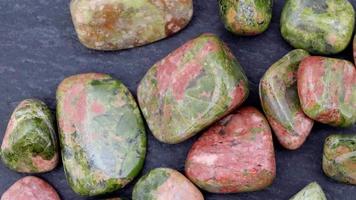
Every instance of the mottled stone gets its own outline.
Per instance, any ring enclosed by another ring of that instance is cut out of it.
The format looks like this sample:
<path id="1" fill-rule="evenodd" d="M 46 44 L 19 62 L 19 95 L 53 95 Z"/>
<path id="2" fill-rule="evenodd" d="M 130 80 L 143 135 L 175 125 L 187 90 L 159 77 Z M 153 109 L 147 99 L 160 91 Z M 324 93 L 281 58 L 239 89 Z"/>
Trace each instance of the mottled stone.
<path id="1" fill-rule="evenodd" d="M 330 177 L 335 180 L 342 182 L 356 185 L 356 135 L 330 135 L 326 140 L 324 145 L 323 162 L 323 169 L 326 175 Z"/>
<path id="2" fill-rule="evenodd" d="M 338 59 L 315 56 L 311 56 L 302 61 L 298 70 L 298 91 L 301 104 L 303 111 L 311 118 L 322 123 L 338 126 L 345 127 L 353 125 L 356 121 L 356 73 L 354 65 L 348 61 Z"/>
<path id="3" fill-rule="evenodd" d="M 172 169 L 166 168 L 157 168 L 152 170 L 147 174 L 139 179 L 134 188 L 132 196 L 132 200 L 204 200 L 204 198 L 200 191 L 183 175 L 177 171 Z"/>
<path id="4" fill-rule="evenodd" d="M 193 11 L 193 4 L 192 0 L 72 0 L 70 6 L 73 23 L 80 41 L 84 45 L 89 48 L 99 50 L 117 50 L 130 48 L 140 46 L 160 40 L 169 36 L 181 30 L 188 24 L 192 17 Z"/>
<path id="5" fill-rule="evenodd" d="M 19 180 L 12 185 L 9 189 L 4 192 L 1 198 L 1 200 L 60 200 L 60 198 L 55 189 L 42 179 L 32 176 L 28 176 Z"/>
<path id="6" fill-rule="evenodd" d="M 235 34 L 240 35 L 248 36 L 255 35 L 259 34 L 265 31 L 269 26 L 272 16 L 273 0 L 219 0 L 219 4 L 220 12 L 221 17 L 226 29 Z"/>
<path id="7" fill-rule="evenodd" d="M 141 109 L 154 136 L 159 140 L 166 143 L 179 143 L 191 137 L 228 113 L 240 105 L 248 97 L 248 82 L 243 70 L 238 62 L 226 45 L 216 36 L 211 34 L 204 34 L 194 39 L 189 41 L 153 66 L 144 77 L 138 87 L 138 98 Z"/>
<path id="8" fill-rule="evenodd" d="M 3 141 L 1 147 L 1 156 L 2 160 L 7 167 L 18 172 L 29 173 L 41 173 L 50 171 L 56 167 L 58 163 L 58 149 L 57 138 L 54 126 L 55 125 L 54 118 L 50 110 L 42 101 L 35 99 L 28 99 L 21 102 L 16 108 L 10 118 Z"/>
<path id="9" fill-rule="evenodd" d="M 327 199 L 322 189 L 317 182 L 312 182 L 291 198 L 288 200 L 327 200 Z"/>
<path id="10" fill-rule="evenodd" d="M 77 75 L 68 78 L 63 81 L 58 88 L 57 93 L 57 115 L 60 133 L 60 139 L 62 151 L 62 158 L 67 180 L 72 189 L 78 194 L 91 196 L 111 192 L 123 187 L 133 179 L 142 168 L 145 156 L 146 148 L 146 137 L 142 119 L 138 108 L 134 99 L 128 89 L 119 81 L 106 74 L 89 73 Z"/>
<path id="11" fill-rule="evenodd" d="M 297 86 L 297 73 L 300 62 L 309 55 L 306 51 L 298 49 L 290 52 L 270 67 L 266 72 L 260 81 L 259 90 L 262 107 L 271 126 L 279 141 L 285 148 L 293 150 L 299 148 L 305 141 L 313 126 L 313 121 L 304 114 L 299 101 Z"/>
<path id="12" fill-rule="evenodd" d="M 275 178 L 276 172 L 276 165 L 271 130 L 267 121 L 261 113 L 256 109 L 252 107 L 246 107 L 238 110 L 236 114 L 232 114 L 223 119 L 205 132 L 194 144 L 189 152 L 186 162 L 185 168 L 186 174 L 194 183 L 204 190 L 215 193 L 226 193 L 247 192 L 260 190 L 269 186 Z"/>
<path id="13" fill-rule="evenodd" d="M 306 50 L 312 53 L 323 54 L 334 54 L 340 52 L 345 49 L 351 40 L 353 32 L 355 19 L 355 14 L 352 4 L 347 0 L 287 0 L 281 15 L 281 32 L 284 39 L 290 43 L 294 47 Z"/>
<path id="14" fill-rule="evenodd" d="M 354 62 L 356 65 L 356 34 L 353 41 L 353 54 Z"/>

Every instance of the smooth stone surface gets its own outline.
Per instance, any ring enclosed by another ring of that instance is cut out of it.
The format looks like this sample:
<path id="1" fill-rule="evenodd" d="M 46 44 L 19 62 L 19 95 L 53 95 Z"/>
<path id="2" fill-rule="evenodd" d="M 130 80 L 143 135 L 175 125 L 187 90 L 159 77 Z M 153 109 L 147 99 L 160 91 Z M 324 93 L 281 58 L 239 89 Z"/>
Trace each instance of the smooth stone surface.
<path id="1" fill-rule="evenodd" d="M 325 140 L 323 158 L 323 169 L 326 175 L 333 179 L 337 181 L 356 185 L 356 135 L 343 135 L 331 135 Z"/>
<path id="2" fill-rule="evenodd" d="M 356 71 L 354 66 L 351 62 L 344 60 L 324 57 L 312 56 L 303 60 L 300 65 L 298 72 L 298 91 L 303 111 L 311 118 L 322 123 L 329 124 L 334 126 L 347 127 L 353 125 L 356 121 Z"/>
<path id="3" fill-rule="evenodd" d="M 200 191 L 183 175 L 177 171 L 172 169 L 166 168 L 157 168 L 152 170 L 148 173 L 139 179 L 134 188 L 132 196 L 132 200 L 204 200 L 204 198 Z"/>
<path id="4" fill-rule="evenodd" d="M 313 126 L 313 121 L 304 114 L 299 101 L 297 86 L 297 73 L 300 62 L 305 58 L 309 56 L 308 52 L 300 49 L 291 51 L 271 66 L 266 72 L 260 81 L 259 90 L 261 102 L 264 112 L 269 122 L 281 145 L 288 149 L 294 150 L 298 148 L 303 144 L 310 133 Z"/>
<path id="5" fill-rule="evenodd" d="M 27 173 L 39 173 L 51 171 L 58 165 L 58 148 L 54 117 L 46 104 L 39 100 L 35 99 L 26 99 L 19 104 L 14 111 L 9 121 L 1 147 L 1 159 L 7 167 L 18 172 Z"/>
<path id="6" fill-rule="evenodd" d="M 1 199 L 2 200 L 60 200 L 59 196 L 53 187 L 43 180 L 39 178 L 32 176 L 27 176 L 23 178 L 22 178 L 16 182 L 2 194 Z"/>
<path id="7" fill-rule="evenodd" d="M 269 26 L 272 16 L 273 0 L 219 0 L 219 9 L 221 17 L 226 29 L 235 34 L 245 36 L 249 36 L 256 35 L 260 34 L 266 30 Z"/>
<path id="8" fill-rule="evenodd" d="M 267 121 L 261 113 L 256 109 L 252 107 L 246 107 L 237 110 L 237 112 L 228 116 L 207 130 L 193 145 L 188 155 L 185 166 L 186 175 L 197 185 L 204 190 L 215 193 L 225 193 L 248 192 L 260 190 L 270 186 L 276 175 L 276 167 L 274 150 L 271 130 Z"/>
<path id="9" fill-rule="evenodd" d="M 192 0 L 88 0 L 72 0 L 70 6 L 72 18 L 78 37 L 82 44 L 89 48 L 99 50 L 117 50 L 130 48 L 145 45 L 167 37 L 181 30 L 188 24 L 192 17 L 193 13 L 193 4 Z"/>
<path id="10" fill-rule="evenodd" d="M 290 200 L 327 200 L 327 199 L 322 189 L 318 183 L 314 182 L 312 182 L 291 198 Z"/>
<path id="11" fill-rule="evenodd" d="M 354 64 L 356 64 L 356 35 L 354 36 L 353 45 L 353 54 Z"/>
<path id="12" fill-rule="evenodd" d="M 146 149 L 146 137 L 142 119 L 138 108 L 134 99 L 128 89 L 119 81 L 106 74 L 89 73 L 69 77 L 62 81 L 57 90 L 57 116 L 60 133 L 60 139 L 62 151 L 62 158 L 67 180 L 69 184 L 77 194 L 90 196 L 112 192 L 123 187 L 131 181 L 139 172 L 143 165 Z"/>
<path id="13" fill-rule="evenodd" d="M 286 0 L 286 2 L 281 16 L 280 25 L 282 35 L 286 41 L 296 48 L 300 48 L 309 51 L 310 53 L 323 54 L 335 54 L 344 50 L 351 40 L 354 28 L 355 18 L 355 12 L 353 7 L 348 0 Z"/>
<path id="14" fill-rule="evenodd" d="M 155 137 L 161 142 L 173 144 L 181 142 L 191 137 L 228 113 L 240 105 L 247 97 L 249 93 L 248 88 L 248 82 L 243 70 L 238 62 L 226 45 L 216 36 L 212 34 L 204 34 L 187 42 L 182 46 L 157 63 L 149 70 L 141 81 L 138 88 L 138 99 L 141 109 L 150 129 Z"/>

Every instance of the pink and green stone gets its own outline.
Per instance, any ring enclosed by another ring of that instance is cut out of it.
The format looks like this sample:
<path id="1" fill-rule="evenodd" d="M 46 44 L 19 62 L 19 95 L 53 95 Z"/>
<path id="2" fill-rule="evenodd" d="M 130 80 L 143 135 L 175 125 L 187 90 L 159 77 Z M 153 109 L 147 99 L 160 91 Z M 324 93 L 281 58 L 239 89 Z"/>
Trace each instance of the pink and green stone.
<path id="1" fill-rule="evenodd" d="M 67 180 L 69 184 L 76 193 L 85 196 L 91 196 L 108 193 L 114 191 L 123 187 L 131 181 L 139 172 L 143 165 L 146 149 L 146 137 L 143 122 L 138 108 L 134 99 L 128 89 L 119 81 L 106 74 L 90 73 L 72 76 L 65 79 L 59 86 L 57 92 L 57 116 L 60 134 L 60 141 L 62 152 L 62 158 Z"/>
<path id="2" fill-rule="evenodd" d="M 296 194 L 291 198 L 288 200 L 327 200 L 327 199 L 322 189 L 318 183 L 314 182 L 313 182 L 309 184 L 299 192 Z"/>
<path id="3" fill-rule="evenodd" d="M 147 73 L 141 81 L 138 88 L 138 99 L 140 107 L 153 134 L 159 141 L 172 144 L 179 143 L 186 140 L 224 116 L 239 106 L 248 97 L 248 82 L 241 66 L 226 45 L 216 36 L 212 34 L 204 34 L 194 39 L 189 41 L 179 48 L 171 53 L 165 58 L 155 64 Z"/>

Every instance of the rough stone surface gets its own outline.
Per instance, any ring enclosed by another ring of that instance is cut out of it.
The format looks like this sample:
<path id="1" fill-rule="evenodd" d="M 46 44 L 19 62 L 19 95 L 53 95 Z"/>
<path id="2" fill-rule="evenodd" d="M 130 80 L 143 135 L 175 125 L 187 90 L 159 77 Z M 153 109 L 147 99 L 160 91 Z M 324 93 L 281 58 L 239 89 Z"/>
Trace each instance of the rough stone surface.
<path id="1" fill-rule="evenodd" d="M 219 0 L 219 8 L 221 17 L 226 29 L 235 34 L 239 35 L 248 36 L 260 34 L 266 30 L 269 26 L 272 16 L 273 0 Z"/>
<path id="2" fill-rule="evenodd" d="M 249 93 L 247 79 L 239 63 L 228 48 L 217 36 L 210 34 L 204 34 L 194 39 L 189 41 L 162 60 L 158 62 L 150 69 L 142 80 L 138 88 L 138 98 L 141 109 L 154 136 L 159 140 L 166 143 L 179 143 L 191 137 L 201 130 L 213 123 L 240 105 L 247 97 Z"/>
<path id="3" fill-rule="evenodd" d="M 323 162 L 323 169 L 326 175 L 330 177 L 335 180 L 342 182 L 356 185 L 356 135 L 330 135 L 326 140 L 324 145 Z"/>
<path id="4" fill-rule="evenodd" d="M 330 58 L 316 56 L 312 56 L 303 60 L 300 65 L 298 72 L 298 91 L 303 111 L 311 118 L 322 123 L 338 126 L 345 127 L 353 125 L 356 121 L 356 71 L 354 65 L 350 62 L 345 60 Z"/>
<path id="5" fill-rule="evenodd" d="M 313 121 L 304 114 L 299 101 L 297 86 L 297 73 L 300 62 L 309 55 L 306 51 L 299 49 L 290 52 L 271 66 L 262 78 L 260 82 L 260 86 L 259 90 L 262 107 L 271 126 L 279 141 L 285 148 L 294 150 L 300 147 L 305 141 L 313 126 Z"/>
<path id="6" fill-rule="evenodd" d="M 152 170 L 147 174 L 139 179 L 134 188 L 132 196 L 132 200 L 189 200 L 204 200 L 204 198 L 200 191 L 183 175 L 177 171 L 172 169 L 166 168 L 157 168 Z"/>
<path id="7" fill-rule="evenodd" d="M 193 4 L 192 0 L 88 0 L 72 0 L 70 6 L 71 13 L 73 22 L 80 41 L 84 45 L 89 48 L 100 50 L 114 50 L 125 49 L 148 44 L 167 37 L 179 31 L 185 27 L 191 19 L 193 12 Z"/>
<path id="8" fill-rule="evenodd" d="M 1 159 L 7 167 L 18 172 L 29 173 L 38 173 L 51 171 L 57 166 L 58 160 L 58 149 L 54 118 L 50 110 L 42 101 L 35 99 L 28 99 L 21 102 L 16 108 L 10 118 L 1 147 Z"/>
<path id="9" fill-rule="evenodd" d="M 189 152 L 186 162 L 185 169 L 187 176 L 197 185 L 204 190 L 215 193 L 225 193 L 248 192 L 264 189 L 271 184 L 275 177 L 276 173 L 276 165 L 271 130 L 267 121 L 261 113 L 256 109 L 252 107 L 246 107 L 238 110 L 236 114 L 232 114 L 223 119 L 201 136 Z"/>
<path id="10" fill-rule="evenodd" d="M 318 183 L 314 182 L 312 182 L 291 198 L 290 200 L 327 200 L 327 199 L 322 189 Z"/>
<path id="11" fill-rule="evenodd" d="M 72 76 L 64 80 L 59 86 L 57 92 L 57 117 L 59 126 L 63 165 L 68 183 L 77 194 L 91 196 L 111 192 L 123 187 L 132 180 L 142 168 L 145 156 L 146 148 L 146 137 L 142 119 L 138 108 L 134 99 L 127 88 L 119 81 L 106 74 L 89 73 Z"/>
<path id="12" fill-rule="evenodd" d="M 355 12 L 352 6 L 348 0 L 287 0 L 284 7 L 281 17 L 281 32 L 284 39 L 290 43 L 294 47 L 304 49 L 312 53 L 323 54 L 333 54 L 338 53 L 344 50 L 351 40 L 353 32 L 355 20 Z"/>

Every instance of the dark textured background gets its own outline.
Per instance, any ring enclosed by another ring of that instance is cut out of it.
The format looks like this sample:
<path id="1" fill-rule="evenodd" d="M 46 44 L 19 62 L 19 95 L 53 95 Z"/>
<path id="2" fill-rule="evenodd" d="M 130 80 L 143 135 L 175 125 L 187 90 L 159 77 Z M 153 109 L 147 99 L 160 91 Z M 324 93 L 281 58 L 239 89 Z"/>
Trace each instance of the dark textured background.
<path id="1" fill-rule="evenodd" d="M 238 37 L 231 34 L 226 31 L 219 19 L 216 0 L 194 0 L 195 13 L 193 20 L 186 29 L 174 36 L 147 46 L 116 52 L 101 52 L 89 50 L 79 43 L 72 25 L 68 5 L 70 0 L 0 0 L 0 137 L 2 138 L 5 131 L 10 114 L 18 103 L 25 98 L 35 97 L 45 101 L 51 108 L 55 109 L 55 93 L 57 85 L 66 77 L 75 74 L 86 72 L 97 72 L 108 73 L 121 80 L 135 94 L 138 83 L 150 66 L 186 41 L 205 32 L 211 32 L 217 34 L 229 45 L 244 68 L 250 81 L 251 94 L 245 105 L 254 105 L 259 107 L 258 92 L 257 86 L 261 77 L 269 66 L 292 49 L 280 36 L 279 27 L 279 19 L 284 0 L 275 1 L 273 20 L 268 31 L 258 37 Z M 311 181 L 317 181 L 324 189 L 329 200 L 356 200 L 356 187 L 335 182 L 324 175 L 321 168 L 322 147 L 325 137 L 332 133 L 342 132 L 347 134 L 356 133 L 356 126 L 348 129 L 338 129 L 324 125 L 316 124 L 313 129 L 311 135 L 303 146 L 299 150 L 293 151 L 284 150 L 276 141 L 275 145 L 277 160 L 277 177 L 271 187 L 259 192 L 229 195 L 204 194 L 207 200 L 257 200 L 282 200 L 287 199 Z M 170 167 L 183 171 L 185 158 L 190 147 L 197 137 L 177 145 L 167 145 L 157 141 L 148 132 L 148 148 L 147 157 L 143 173 L 155 167 Z M 52 172 L 39 175 L 53 185 L 64 200 L 85 199 L 76 195 L 68 186 L 65 179 L 62 164 Z M 8 170 L 1 162 L 0 167 L 0 195 L 4 192 L 10 185 L 24 175 Z M 130 197 L 133 183 L 124 189 L 108 196 L 117 196 Z M 335 56 L 352 60 L 352 50 L 350 46 L 342 54 Z M 356 0 L 352 0 L 354 7 Z"/>

